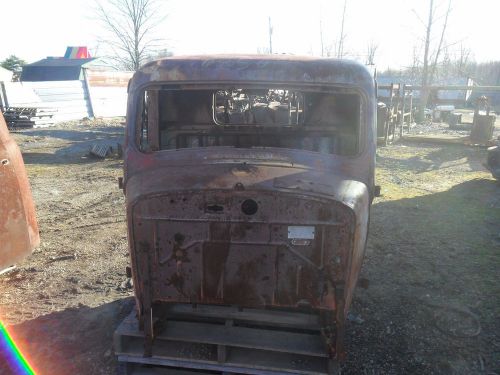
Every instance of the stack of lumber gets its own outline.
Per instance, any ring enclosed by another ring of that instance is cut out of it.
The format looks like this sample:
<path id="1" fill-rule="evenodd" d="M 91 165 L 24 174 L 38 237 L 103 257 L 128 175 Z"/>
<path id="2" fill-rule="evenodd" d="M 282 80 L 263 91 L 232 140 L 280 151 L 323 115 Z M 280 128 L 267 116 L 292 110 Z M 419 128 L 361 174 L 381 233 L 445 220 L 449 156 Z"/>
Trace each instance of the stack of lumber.
<path id="1" fill-rule="evenodd" d="M 8 107 L 3 114 L 9 128 L 39 128 L 53 126 L 54 122 L 53 117 L 58 110 L 53 108 L 29 107 Z"/>

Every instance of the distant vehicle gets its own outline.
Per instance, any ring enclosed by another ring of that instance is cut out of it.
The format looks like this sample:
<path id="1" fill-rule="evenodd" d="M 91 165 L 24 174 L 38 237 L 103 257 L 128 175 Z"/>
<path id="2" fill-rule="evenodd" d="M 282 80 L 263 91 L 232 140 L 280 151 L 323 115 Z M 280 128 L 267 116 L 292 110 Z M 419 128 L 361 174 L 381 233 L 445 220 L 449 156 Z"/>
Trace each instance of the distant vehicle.
<path id="1" fill-rule="evenodd" d="M 375 86 L 372 76 L 364 66 L 352 61 L 288 56 L 195 56 L 169 58 L 149 63 L 136 72 L 129 86 L 124 179 L 122 183 L 126 196 L 131 267 L 137 304 L 138 332 L 133 331 L 135 315 L 125 321 L 115 334 L 115 352 L 126 367 L 143 364 L 186 367 L 231 373 L 306 373 L 331 372 L 344 356 L 345 325 L 364 256 L 371 202 L 377 190 L 374 184 L 376 107 Z M 142 335 L 144 346 L 137 341 Z M 206 357 L 197 356 L 201 350 Z"/>
<path id="2" fill-rule="evenodd" d="M 33 249 L 38 246 L 40 241 L 33 200 L 22 156 L 18 147 L 10 135 L 3 116 L 0 112 L 0 271 L 5 269 L 17 263 L 27 256 L 32 253 Z"/>

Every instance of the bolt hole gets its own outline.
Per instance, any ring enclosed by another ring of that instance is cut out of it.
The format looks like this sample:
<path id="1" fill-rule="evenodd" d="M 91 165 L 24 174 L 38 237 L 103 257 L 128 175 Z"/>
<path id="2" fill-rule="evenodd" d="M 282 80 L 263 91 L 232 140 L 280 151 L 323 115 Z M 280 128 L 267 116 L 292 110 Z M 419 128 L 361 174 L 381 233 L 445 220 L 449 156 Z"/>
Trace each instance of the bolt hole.
<path id="1" fill-rule="evenodd" d="M 208 212 L 219 213 L 223 211 L 225 207 L 215 204 L 211 205 L 208 205 L 206 208 L 206 209 Z"/>
<path id="2" fill-rule="evenodd" d="M 258 204 L 252 199 L 248 199 L 244 201 L 243 202 L 241 206 L 242 212 L 247 215 L 254 215 L 258 210 Z"/>
<path id="3" fill-rule="evenodd" d="M 184 235 L 180 233 L 176 233 L 174 236 L 174 241 L 180 244 L 184 241 L 185 237 Z"/>

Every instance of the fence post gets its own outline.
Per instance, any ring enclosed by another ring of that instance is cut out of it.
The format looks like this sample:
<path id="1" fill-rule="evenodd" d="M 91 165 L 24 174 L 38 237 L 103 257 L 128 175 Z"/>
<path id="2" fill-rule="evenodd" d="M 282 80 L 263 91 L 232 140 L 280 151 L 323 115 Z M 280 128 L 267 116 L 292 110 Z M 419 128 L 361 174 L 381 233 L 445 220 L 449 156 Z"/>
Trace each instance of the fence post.
<path id="1" fill-rule="evenodd" d="M 413 107 L 413 90 L 411 90 L 409 94 L 410 98 L 410 110 L 408 126 L 408 133 L 410 133 L 411 125 L 413 121 L 413 111 L 412 113 Z"/>
<path id="2" fill-rule="evenodd" d="M 402 87 L 400 87 L 400 92 L 402 88 L 402 102 L 401 109 L 400 128 L 400 139 L 404 138 L 403 137 L 403 131 L 405 112 L 405 86 L 404 83 Z"/>
<path id="3" fill-rule="evenodd" d="M 87 93 L 88 98 L 89 110 L 89 114 L 90 118 L 94 118 L 94 112 L 93 107 L 91 94 L 90 87 L 87 74 L 87 70 L 86 68 L 82 68 L 82 70 L 84 78 L 84 88 Z"/>
<path id="4" fill-rule="evenodd" d="M 7 97 L 5 85 L 3 81 L 1 81 L 0 84 L 0 90 L 1 88 L 0 97 L 0 108 L 2 111 L 2 112 L 9 107 L 8 99 Z"/>

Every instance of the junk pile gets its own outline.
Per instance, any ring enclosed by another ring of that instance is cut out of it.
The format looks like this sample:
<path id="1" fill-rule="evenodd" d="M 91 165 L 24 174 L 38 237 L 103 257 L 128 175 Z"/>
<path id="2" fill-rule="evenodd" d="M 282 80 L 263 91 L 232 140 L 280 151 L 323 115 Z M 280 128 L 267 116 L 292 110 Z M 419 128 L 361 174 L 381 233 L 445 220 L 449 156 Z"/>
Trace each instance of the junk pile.
<path id="1" fill-rule="evenodd" d="M 490 113 L 490 108 L 489 99 L 485 96 L 480 96 L 477 100 L 471 131 L 470 137 L 471 141 L 481 143 L 486 143 L 492 139 L 496 120 L 496 116 Z"/>
<path id="2" fill-rule="evenodd" d="M 29 107 L 10 107 L 5 110 L 3 114 L 9 128 L 39 128 L 53 126 L 54 122 L 53 117 L 58 110 L 53 108 Z"/>
<path id="3" fill-rule="evenodd" d="M 497 145 L 488 148 L 487 159 L 487 161 L 485 165 L 487 169 L 489 169 L 492 174 L 492 176 L 496 179 L 500 181 L 500 137 L 496 140 L 497 144 Z"/>

